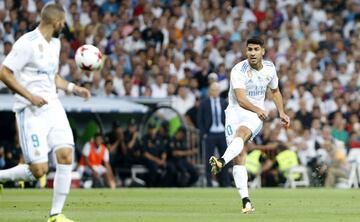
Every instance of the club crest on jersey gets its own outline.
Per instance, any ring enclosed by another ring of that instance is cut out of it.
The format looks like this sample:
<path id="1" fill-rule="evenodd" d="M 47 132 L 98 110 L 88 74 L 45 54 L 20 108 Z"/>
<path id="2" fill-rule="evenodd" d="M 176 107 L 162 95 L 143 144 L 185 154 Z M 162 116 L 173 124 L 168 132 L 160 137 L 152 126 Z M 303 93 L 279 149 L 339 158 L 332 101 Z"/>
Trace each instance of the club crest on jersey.
<path id="1" fill-rule="evenodd" d="M 251 70 L 248 70 L 247 72 L 247 76 L 250 78 L 252 78 L 253 74 L 252 74 Z"/>
<path id="2" fill-rule="evenodd" d="M 43 52 L 43 46 L 44 45 L 40 44 L 38 46 L 40 52 Z"/>

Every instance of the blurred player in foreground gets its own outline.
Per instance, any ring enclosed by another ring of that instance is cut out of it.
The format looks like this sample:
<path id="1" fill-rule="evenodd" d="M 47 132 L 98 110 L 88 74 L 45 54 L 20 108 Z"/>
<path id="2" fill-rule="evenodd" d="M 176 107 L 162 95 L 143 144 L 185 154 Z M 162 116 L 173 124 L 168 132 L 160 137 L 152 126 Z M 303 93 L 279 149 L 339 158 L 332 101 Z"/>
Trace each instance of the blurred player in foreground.
<path id="1" fill-rule="evenodd" d="M 51 3 L 44 6 L 41 12 L 41 20 L 39 26 L 34 30 L 25 34 L 16 41 L 12 50 L 5 59 L 0 70 L 0 80 L 16 93 L 14 106 L 20 137 L 20 143 L 26 164 L 16 166 L 7 170 L 0 171 L 0 181 L 13 180 L 35 180 L 48 173 L 48 151 L 56 152 L 57 161 L 52 206 L 48 222 L 74 222 L 61 214 L 65 201 L 70 189 L 74 146 L 73 135 L 64 109 L 58 98 L 56 90 L 61 89 L 73 93 L 86 99 L 90 99 L 90 93 L 87 89 L 80 87 L 61 78 L 57 73 L 59 65 L 60 41 L 57 37 L 65 25 L 65 13 L 61 4 Z"/>

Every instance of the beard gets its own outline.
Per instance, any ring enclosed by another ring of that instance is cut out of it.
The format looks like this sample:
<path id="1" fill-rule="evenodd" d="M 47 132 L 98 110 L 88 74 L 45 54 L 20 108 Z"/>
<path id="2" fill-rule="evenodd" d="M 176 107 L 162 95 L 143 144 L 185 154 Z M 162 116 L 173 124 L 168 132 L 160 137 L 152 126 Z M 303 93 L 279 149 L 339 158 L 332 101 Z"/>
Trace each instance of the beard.
<path id="1" fill-rule="evenodd" d="M 57 38 L 59 38 L 62 33 L 63 33 L 64 27 L 54 30 L 52 37 Z"/>

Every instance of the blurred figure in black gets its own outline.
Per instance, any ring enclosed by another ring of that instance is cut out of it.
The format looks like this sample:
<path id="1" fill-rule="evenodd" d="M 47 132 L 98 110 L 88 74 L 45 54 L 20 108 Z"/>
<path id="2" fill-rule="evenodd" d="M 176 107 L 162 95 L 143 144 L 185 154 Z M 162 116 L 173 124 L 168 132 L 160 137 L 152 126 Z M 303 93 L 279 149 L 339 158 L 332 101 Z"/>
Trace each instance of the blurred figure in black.
<path id="1" fill-rule="evenodd" d="M 113 122 L 112 131 L 106 134 L 107 139 L 106 137 L 107 148 L 108 146 L 110 157 L 110 164 L 112 168 L 115 173 L 121 180 L 122 181 L 127 178 L 130 177 L 130 167 L 131 167 L 128 162 L 127 155 L 126 145 L 125 145 L 123 129 L 118 121 L 114 121 L 116 122 Z"/>
<path id="2" fill-rule="evenodd" d="M 175 171 L 175 167 L 171 164 L 167 162 L 167 154 L 166 150 L 162 145 L 161 140 L 157 132 L 155 125 L 149 124 L 148 128 L 148 132 L 143 138 L 143 146 L 144 150 L 143 151 L 144 163 L 149 171 L 146 178 L 147 182 L 147 186 L 152 187 L 167 186 L 171 186 L 174 180 Z"/>
<path id="3" fill-rule="evenodd" d="M 198 175 L 197 171 L 192 163 L 190 162 L 189 157 L 193 156 L 199 151 L 195 149 L 191 150 L 187 147 L 186 138 L 186 131 L 185 127 L 180 127 L 173 138 L 170 143 L 170 148 L 173 160 L 175 164 L 177 172 L 179 173 L 177 182 L 179 186 L 192 186 L 198 179 Z"/>
<path id="4" fill-rule="evenodd" d="M 19 164 L 24 163 L 22 152 L 19 142 L 18 134 L 16 132 L 13 146 L 8 146 L 10 147 L 5 148 L 5 164 L 6 162 L 4 169 L 8 169 L 14 167 Z"/>
<path id="5" fill-rule="evenodd" d="M 138 130 L 138 127 L 135 119 L 131 119 L 128 125 L 127 129 L 124 133 L 124 140 L 127 153 L 127 157 L 130 164 L 131 165 L 135 164 L 139 164 L 141 161 L 141 147 Z"/>

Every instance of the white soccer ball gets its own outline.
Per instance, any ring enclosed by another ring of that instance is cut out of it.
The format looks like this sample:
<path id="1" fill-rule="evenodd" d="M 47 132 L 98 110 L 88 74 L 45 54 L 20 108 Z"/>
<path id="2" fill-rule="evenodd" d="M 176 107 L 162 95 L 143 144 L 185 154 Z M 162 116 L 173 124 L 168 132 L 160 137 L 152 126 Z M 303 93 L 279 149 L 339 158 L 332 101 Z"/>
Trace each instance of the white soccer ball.
<path id="1" fill-rule="evenodd" d="M 100 69 L 102 65 L 102 54 L 100 50 L 96 47 L 92 45 L 83 45 L 77 49 L 75 56 L 75 60 L 77 65 L 80 69 L 88 71 L 92 71 Z"/>

